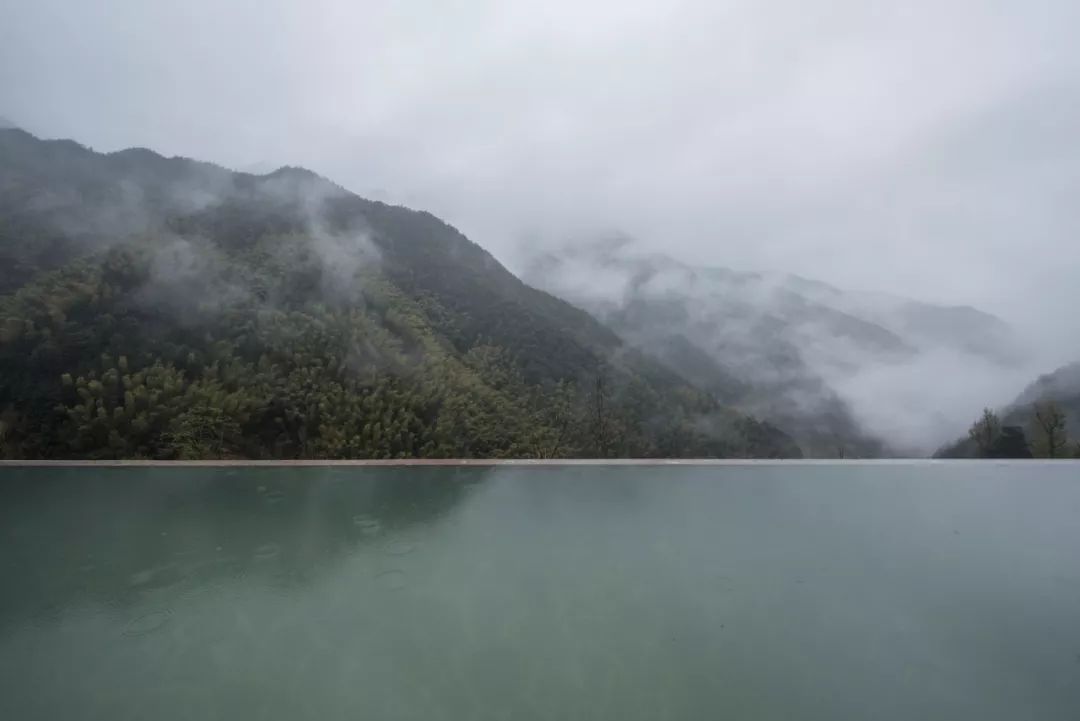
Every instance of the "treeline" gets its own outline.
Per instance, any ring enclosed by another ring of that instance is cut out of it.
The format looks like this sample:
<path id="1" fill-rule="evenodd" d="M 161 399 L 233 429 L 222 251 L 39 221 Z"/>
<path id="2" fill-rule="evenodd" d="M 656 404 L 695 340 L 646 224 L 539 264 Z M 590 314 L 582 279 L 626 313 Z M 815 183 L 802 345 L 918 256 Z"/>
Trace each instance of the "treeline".
<path id="1" fill-rule="evenodd" d="M 1070 439 L 1066 412 L 1059 404 L 1051 400 L 1042 400 L 1031 405 L 1027 412 L 1027 424 L 1005 424 L 997 413 L 988 408 L 984 410 L 982 416 L 969 428 L 967 441 L 955 444 L 938 455 L 943 456 L 970 456 L 982 458 L 1080 458 L 1080 440 Z M 1022 420 L 1022 413 L 1014 411 L 1009 416 L 1010 420 Z"/>
<path id="2" fill-rule="evenodd" d="M 801 455 L 799 447 L 780 430 L 734 411 L 646 355 L 626 347 L 613 332 L 579 309 L 523 283 L 474 242 L 430 214 L 364 200 L 307 171 L 290 168 L 259 177 L 139 149 L 104 155 L 69 141 L 43 141 L 21 131 L 0 130 L 0 455 L 9 458 L 140 458 L 679 457 L 769 457 Z"/>
<path id="3" fill-rule="evenodd" d="M 316 290 L 324 271 L 315 257 L 295 252 L 284 265 L 274 247 L 303 248 L 303 237 L 262 239 L 239 260 L 216 258 L 214 269 L 185 279 L 178 270 L 163 280 L 154 273 L 162 258 L 158 238 L 118 247 L 45 274 L 0 301 L 0 455 L 9 458 L 86 458 L 213 459 L 217 458 L 628 457 L 790 455 L 799 452 L 776 430 L 721 408 L 711 398 L 685 387 L 670 394 L 608 359 L 577 377 L 528 382 L 513 351 L 479 339 L 462 353 L 432 328 L 453 314 L 429 297 L 419 302 L 401 293 L 377 268 L 357 273 L 348 301 L 332 302 Z"/>

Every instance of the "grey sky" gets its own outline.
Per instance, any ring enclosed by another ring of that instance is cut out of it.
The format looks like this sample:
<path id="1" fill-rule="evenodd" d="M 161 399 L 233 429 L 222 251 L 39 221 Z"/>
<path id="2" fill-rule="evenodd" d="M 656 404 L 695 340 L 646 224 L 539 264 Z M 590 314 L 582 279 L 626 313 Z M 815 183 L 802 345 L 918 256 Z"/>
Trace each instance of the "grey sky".
<path id="1" fill-rule="evenodd" d="M 359 193 L 430 210 L 458 226 L 513 267 L 525 243 L 554 243 L 618 228 L 687 261 L 793 272 L 853 288 L 874 288 L 935 301 L 974 304 L 1003 315 L 1055 344 L 1054 362 L 1080 349 L 1080 44 L 1080 4 L 1074 0 L 914 0 L 910 2 L 770 0 L 609 0 L 356 2 L 337 0 L 160 3 L 143 0 L 5 0 L 0 7 L 0 113 L 40 135 L 73 137 L 102 151 L 138 145 L 241 167 L 307 165 Z"/>

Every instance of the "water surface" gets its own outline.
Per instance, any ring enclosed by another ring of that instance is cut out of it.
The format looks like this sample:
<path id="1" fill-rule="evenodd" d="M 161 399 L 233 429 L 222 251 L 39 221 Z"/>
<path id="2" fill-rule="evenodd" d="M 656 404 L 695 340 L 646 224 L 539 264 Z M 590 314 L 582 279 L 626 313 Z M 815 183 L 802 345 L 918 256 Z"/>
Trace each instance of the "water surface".
<path id="1" fill-rule="evenodd" d="M 819 719 L 1066 720 L 1080 719 L 1080 465 L 913 464 L 887 465 L 568 468 L 334 468 L 0 469 L 0 719 L 619 719 Z"/>

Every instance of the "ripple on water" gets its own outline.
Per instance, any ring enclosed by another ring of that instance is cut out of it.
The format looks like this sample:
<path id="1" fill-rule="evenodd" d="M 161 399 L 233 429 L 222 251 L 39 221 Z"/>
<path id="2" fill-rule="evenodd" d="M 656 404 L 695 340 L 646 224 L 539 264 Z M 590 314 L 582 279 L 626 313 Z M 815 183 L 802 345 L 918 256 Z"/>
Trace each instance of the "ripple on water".
<path id="1" fill-rule="evenodd" d="M 387 590 L 401 590 L 406 586 L 407 582 L 405 572 L 399 569 L 389 569 L 376 574 L 375 579 L 379 586 Z"/>
<path id="2" fill-rule="evenodd" d="M 156 569 L 145 569 L 131 575 L 129 579 L 129 585 L 136 587 L 146 585 L 152 581 L 156 573 Z"/>
<path id="3" fill-rule="evenodd" d="M 138 571 L 129 577 L 129 586 L 138 589 L 155 589 L 164 588 L 175 585 L 183 581 L 186 575 L 178 565 L 168 564 Z"/>
<path id="4" fill-rule="evenodd" d="M 238 559 L 237 560 L 225 565 L 227 572 L 232 579 L 239 581 L 244 580 L 247 576 L 249 571 L 248 564 L 242 560 Z"/>
<path id="5" fill-rule="evenodd" d="M 210 559 L 193 564 L 188 567 L 191 573 L 198 579 L 199 583 L 211 582 L 215 579 L 231 578 L 241 581 L 247 574 L 247 568 L 248 562 L 244 559 L 233 556 L 222 557 Z"/>
<path id="6" fill-rule="evenodd" d="M 257 560 L 271 560 L 277 557 L 280 553 L 280 548 L 278 544 L 271 542 L 258 547 L 254 552 L 254 558 Z"/>
<path id="7" fill-rule="evenodd" d="M 285 497 L 285 493 L 278 489 L 274 489 L 265 492 L 263 495 L 265 501 L 270 504 L 275 504 L 281 502 Z"/>
<path id="8" fill-rule="evenodd" d="M 727 593 L 736 589 L 735 581 L 731 576 L 721 575 L 715 578 L 715 586 L 719 592 Z"/>
<path id="9" fill-rule="evenodd" d="M 272 585 L 279 589 L 291 590 L 304 586 L 310 582 L 310 575 L 306 570 L 299 568 L 285 568 L 274 574 L 272 578 Z"/>
<path id="10" fill-rule="evenodd" d="M 171 609 L 163 609 L 145 614 L 129 621 L 122 633 L 124 636 L 133 637 L 144 636 L 159 630 L 171 621 L 173 613 Z"/>
<path id="11" fill-rule="evenodd" d="M 353 517 L 352 522 L 361 532 L 364 536 L 374 536 L 379 534 L 382 529 L 382 523 L 376 518 L 366 514 L 358 514 Z"/>
<path id="12" fill-rule="evenodd" d="M 391 541 L 384 546 L 384 552 L 389 555 L 394 556 L 402 556 L 412 553 L 416 548 L 415 544 L 400 539 Z"/>

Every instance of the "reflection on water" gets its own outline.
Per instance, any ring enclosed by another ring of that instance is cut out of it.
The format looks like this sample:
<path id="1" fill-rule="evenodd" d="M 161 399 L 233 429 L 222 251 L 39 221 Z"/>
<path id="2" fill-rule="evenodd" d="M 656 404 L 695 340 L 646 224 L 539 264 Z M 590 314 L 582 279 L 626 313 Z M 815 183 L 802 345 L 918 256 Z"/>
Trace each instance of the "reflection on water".
<path id="1" fill-rule="evenodd" d="M 1075 719 L 1080 700 L 1080 480 L 1076 466 L 923 466 L 908 467 L 546 468 L 4 470 L 0 491 L 0 567 L 5 583 L 0 599 L 0 718 L 547 719 Z"/>
<path id="2" fill-rule="evenodd" d="M 164 626 L 171 618 L 173 613 L 171 609 L 163 609 L 144 614 L 135 618 L 126 625 L 123 634 L 130 636 L 138 636 L 147 634 L 157 630 Z"/>
<path id="3" fill-rule="evenodd" d="M 185 598 L 249 578 L 282 588 L 297 585 L 330 569 L 362 545 L 379 543 L 379 535 L 387 536 L 381 547 L 389 556 L 411 553 L 415 544 L 396 536 L 416 523 L 434 522 L 463 498 L 468 488 L 482 481 L 486 469 L 464 469 L 449 471 L 387 469 L 359 474 L 340 468 L 295 470 L 273 469 L 240 472 L 236 469 L 202 469 L 118 470 L 6 471 L 3 485 L 4 507 L 0 512 L 8 542 L 2 556 L 8 576 L 24 582 L 0 595 L 0 628 L 33 617 L 58 620 L 60 610 L 96 602 L 109 607 L 143 606 L 150 598 Z"/>

